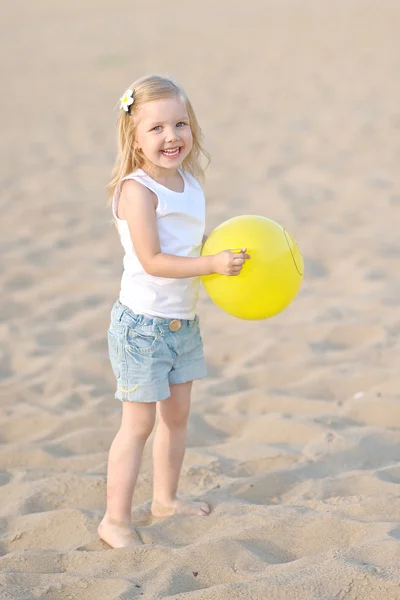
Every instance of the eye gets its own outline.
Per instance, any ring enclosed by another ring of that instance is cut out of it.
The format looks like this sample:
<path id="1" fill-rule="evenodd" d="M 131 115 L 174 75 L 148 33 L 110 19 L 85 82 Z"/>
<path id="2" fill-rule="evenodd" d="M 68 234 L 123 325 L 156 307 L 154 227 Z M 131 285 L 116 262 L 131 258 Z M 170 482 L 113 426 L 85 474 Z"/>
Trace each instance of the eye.
<path id="1" fill-rule="evenodd" d="M 155 131 L 159 131 L 161 130 L 161 126 L 159 125 L 157 126 L 156 126 L 151 130 Z"/>
<path id="2" fill-rule="evenodd" d="M 182 127 L 186 125 L 186 123 L 182 122 L 178 122 L 176 126 L 178 127 Z"/>

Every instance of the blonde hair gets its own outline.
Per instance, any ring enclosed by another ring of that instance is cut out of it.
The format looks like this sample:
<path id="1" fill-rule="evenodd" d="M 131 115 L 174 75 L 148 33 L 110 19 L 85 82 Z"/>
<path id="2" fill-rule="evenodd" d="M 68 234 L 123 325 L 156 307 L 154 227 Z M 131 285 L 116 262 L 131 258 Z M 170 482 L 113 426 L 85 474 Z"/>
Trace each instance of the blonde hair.
<path id="1" fill-rule="evenodd" d="M 180 85 L 170 78 L 157 75 L 149 75 L 139 79 L 132 84 L 129 89 L 134 90 L 134 103 L 130 107 L 130 114 L 121 109 L 118 119 L 117 144 L 117 157 L 112 172 L 111 179 L 107 187 L 111 201 L 116 187 L 123 178 L 130 173 L 142 167 L 144 163 L 144 156 L 141 150 L 135 147 L 136 130 L 137 126 L 134 117 L 140 106 L 148 102 L 170 97 L 178 97 L 184 101 L 188 115 L 193 138 L 193 146 L 189 154 L 182 163 L 182 168 L 199 180 L 204 180 L 204 171 L 210 161 L 209 155 L 202 146 L 203 135 L 192 106 L 186 94 Z M 205 156 L 208 164 L 203 168 L 200 161 L 201 155 Z"/>

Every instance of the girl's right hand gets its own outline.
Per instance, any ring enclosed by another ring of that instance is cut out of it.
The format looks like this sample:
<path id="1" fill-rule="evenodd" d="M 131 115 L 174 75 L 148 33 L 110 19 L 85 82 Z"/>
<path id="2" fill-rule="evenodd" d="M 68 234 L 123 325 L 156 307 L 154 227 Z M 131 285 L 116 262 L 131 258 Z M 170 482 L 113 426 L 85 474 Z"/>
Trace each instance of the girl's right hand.
<path id="1" fill-rule="evenodd" d="M 240 252 L 234 252 L 231 250 L 225 250 L 213 255 L 213 272 L 218 274 L 231 276 L 234 275 L 239 275 L 246 260 L 252 258 L 246 252 L 247 248 L 242 248 Z"/>

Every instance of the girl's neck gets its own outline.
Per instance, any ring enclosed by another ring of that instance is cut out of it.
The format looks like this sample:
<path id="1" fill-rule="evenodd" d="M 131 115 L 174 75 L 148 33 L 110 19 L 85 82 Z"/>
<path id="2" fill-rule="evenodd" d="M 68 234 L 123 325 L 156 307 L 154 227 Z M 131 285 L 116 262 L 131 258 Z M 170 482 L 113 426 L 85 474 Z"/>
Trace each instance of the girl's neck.
<path id="1" fill-rule="evenodd" d="M 177 169 L 167 169 L 159 168 L 146 164 L 142 166 L 142 170 L 153 179 L 159 183 L 168 187 L 168 184 L 173 184 L 179 180 L 180 182 L 181 177 Z"/>

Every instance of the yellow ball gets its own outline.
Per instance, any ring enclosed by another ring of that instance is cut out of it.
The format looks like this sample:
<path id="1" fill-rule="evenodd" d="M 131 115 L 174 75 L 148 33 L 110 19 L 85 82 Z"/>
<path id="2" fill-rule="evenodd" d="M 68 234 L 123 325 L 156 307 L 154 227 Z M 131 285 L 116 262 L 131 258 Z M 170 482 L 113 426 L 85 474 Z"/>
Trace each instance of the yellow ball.
<path id="1" fill-rule="evenodd" d="M 294 300 L 301 286 L 303 275 L 303 260 L 295 240 L 282 226 L 270 219 L 261 216 L 243 215 L 231 219 L 221 224 L 211 233 L 202 249 L 202 255 L 212 255 L 227 249 L 238 251 L 244 247 L 252 258 L 245 262 L 239 276 L 229 276 L 214 274 L 202 277 L 203 284 L 208 294 L 215 304 L 229 314 L 242 319 L 259 320 L 274 316 L 283 310 Z"/>

